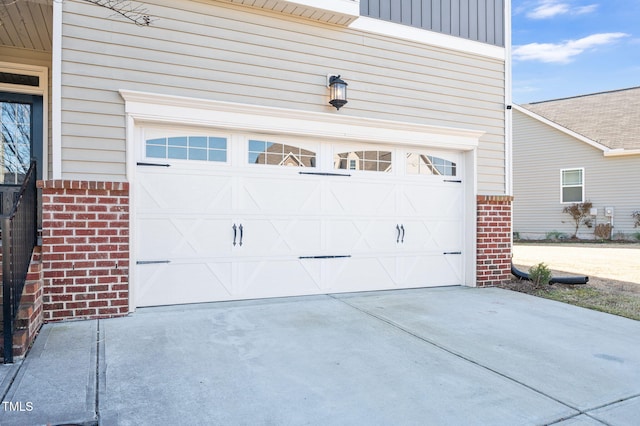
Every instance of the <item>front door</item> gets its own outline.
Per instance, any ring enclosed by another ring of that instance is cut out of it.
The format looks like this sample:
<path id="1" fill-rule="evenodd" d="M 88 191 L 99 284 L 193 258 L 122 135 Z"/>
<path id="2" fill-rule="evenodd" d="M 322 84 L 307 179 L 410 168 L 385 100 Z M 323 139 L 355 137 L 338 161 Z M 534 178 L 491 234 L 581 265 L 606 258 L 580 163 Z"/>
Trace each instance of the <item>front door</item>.
<path id="1" fill-rule="evenodd" d="M 31 159 L 35 159 L 37 163 L 38 178 L 42 179 L 43 157 L 43 102 L 41 96 L 0 92 L 0 184 L 9 185 L 17 185 L 21 184 L 29 168 Z"/>

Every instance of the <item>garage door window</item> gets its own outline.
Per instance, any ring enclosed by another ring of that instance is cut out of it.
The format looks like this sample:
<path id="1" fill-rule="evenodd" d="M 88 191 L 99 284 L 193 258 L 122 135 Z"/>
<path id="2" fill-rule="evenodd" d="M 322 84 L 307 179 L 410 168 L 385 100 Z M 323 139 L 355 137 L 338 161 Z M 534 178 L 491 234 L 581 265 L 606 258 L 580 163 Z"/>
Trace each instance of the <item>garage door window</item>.
<path id="1" fill-rule="evenodd" d="M 334 169 L 353 170 L 358 170 L 382 172 L 391 172 L 392 168 L 392 152 L 388 151 L 376 151 L 371 150 L 367 151 L 354 151 L 338 153 L 334 155 Z"/>
<path id="2" fill-rule="evenodd" d="M 151 158 L 203 161 L 222 162 L 227 162 L 227 139 L 222 137 L 200 136 L 176 136 L 174 137 L 155 138 L 146 140 L 146 157 Z"/>
<path id="3" fill-rule="evenodd" d="M 456 176 L 457 171 L 456 163 L 434 156 L 411 152 L 406 154 L 406 166 L 407 174 L 418 175 Z"/>
<path id="4" fill-rule="evenodd" d="M 249 140 L 248 162 L 251 164 L 258 164 L 278 166 L 299 167 L 316 167 L 316 153 L 310 150 L 305 149 L 298 146 L 278 143 L 260 140 Z"/>

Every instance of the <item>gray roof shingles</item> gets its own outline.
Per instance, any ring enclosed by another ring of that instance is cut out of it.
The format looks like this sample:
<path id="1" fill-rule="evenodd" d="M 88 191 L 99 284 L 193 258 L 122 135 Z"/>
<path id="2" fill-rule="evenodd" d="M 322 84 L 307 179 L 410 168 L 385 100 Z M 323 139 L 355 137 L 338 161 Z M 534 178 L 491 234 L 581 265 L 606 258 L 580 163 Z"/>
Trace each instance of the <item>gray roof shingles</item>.
<path id="1" fill-rule="evenodd" d="M 631 150 L 640 149 L 640 87 L 626 89 L 526 104 L 520 106 L 528 110 L 607 147 L 613 149 L 624 149 Z"/>

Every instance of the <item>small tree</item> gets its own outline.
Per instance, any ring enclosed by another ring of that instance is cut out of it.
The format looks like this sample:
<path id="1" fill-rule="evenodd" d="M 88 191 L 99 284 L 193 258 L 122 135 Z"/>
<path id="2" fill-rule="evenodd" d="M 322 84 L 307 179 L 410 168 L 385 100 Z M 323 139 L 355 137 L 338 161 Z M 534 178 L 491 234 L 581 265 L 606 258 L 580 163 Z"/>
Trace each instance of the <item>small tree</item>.
<path id="1" fill-rule="evenodd" d="M 634 220 L 634 228 L 639 227 L 640 225 L 640 211 L 634 211 L 631 216 Z"/>
<path id="2" fill-rule="evenodd" d="M 563 213 L 569 214 L 574 222 L 575 226 L 575 230 L 572 239 L 578 239 L 577 234 L 580 226 L 584 224 L 586 226 L 591 226 L 591 216 L 590 211 L 592 207 L 592 203 L 589 201 L 585 201 L 587 202 L 572 204 L 571 206 L 567 206 L 563 208 Z"/>
<path id="3" fill-rule="evenodd" d="M 534 266 L 529 269 L 529 278 L 536 289 L 545 288 L 552 278 L 552 274 L 550 270 L 545 263 L 540 263 Z"/>

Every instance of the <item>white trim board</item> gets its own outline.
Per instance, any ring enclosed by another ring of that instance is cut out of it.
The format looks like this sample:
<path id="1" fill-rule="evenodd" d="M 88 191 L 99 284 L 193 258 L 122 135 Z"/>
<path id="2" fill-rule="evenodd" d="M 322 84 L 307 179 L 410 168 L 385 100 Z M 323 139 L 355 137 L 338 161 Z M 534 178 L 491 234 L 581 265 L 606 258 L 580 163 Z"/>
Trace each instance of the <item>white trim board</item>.
<path id="1" fill-rule="evenodd" d="M 422 146 L 452 150 L 466 151 L 475 149 L 484 132 L 474 130 L 453 128 L 325 113 L 303 111 L 210 100 L 165 95 L 125 90 L 120 90 L 120 94 L 125 101 L 125 113 L 136 122 L 144 122 L 206 126 L 223 129 L 273 133 L 284 135 L 295 135 L 390 144 Z"/>
<path id="2" fill-rule="evenodd" d="M 350 28 L 362 31 L 411 41 L 472 54 L 475 54 L 499 60 L 506 60 L 506 49 L 502 47 L 428 30 L 424 29 L 368 17 L 361 16 L 349 25 Z"/>

